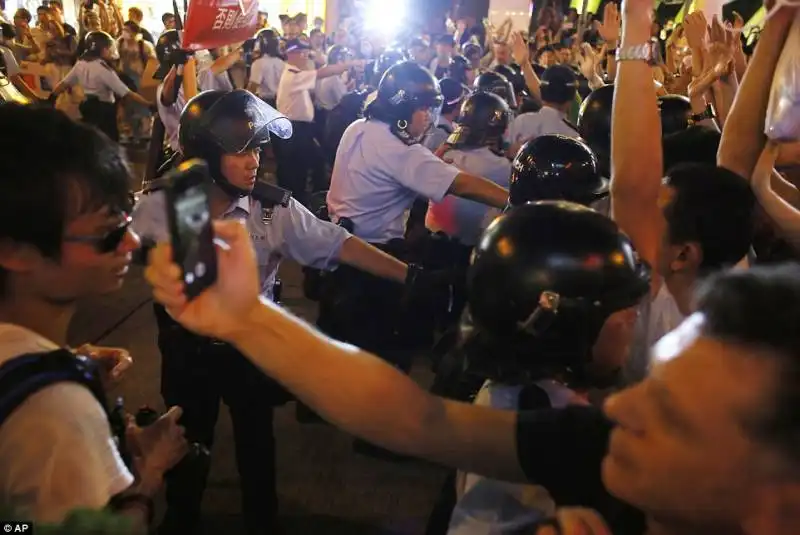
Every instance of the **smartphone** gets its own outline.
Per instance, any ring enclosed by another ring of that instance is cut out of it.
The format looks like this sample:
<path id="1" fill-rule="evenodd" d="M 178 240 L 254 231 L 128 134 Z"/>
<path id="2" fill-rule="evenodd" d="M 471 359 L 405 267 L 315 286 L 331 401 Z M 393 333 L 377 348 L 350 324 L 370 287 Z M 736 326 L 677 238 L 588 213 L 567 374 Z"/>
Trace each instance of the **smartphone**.
<path id="1" fill-rule="evenodd" d="M 212 182 L 207 165 L 203 160 L 193 159 L 182 163 L 166 177 L 166 184 L 167 209 L 174 260 L 182 269 L 186 295 L 189 299 L 193 299 L 216 281 L 217 273 L 216 251 L 213 242 L 213 231 L 209 201 L 210 189 Z"/>

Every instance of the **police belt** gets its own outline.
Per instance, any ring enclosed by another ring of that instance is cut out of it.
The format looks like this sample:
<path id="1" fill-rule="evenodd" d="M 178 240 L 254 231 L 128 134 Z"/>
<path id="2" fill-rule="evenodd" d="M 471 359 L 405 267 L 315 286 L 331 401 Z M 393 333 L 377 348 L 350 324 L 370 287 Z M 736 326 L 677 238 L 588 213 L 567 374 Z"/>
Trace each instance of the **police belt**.
<path id="1" fill-rule="evenodd" d="M 227 347 L 234 351 L 235 347 L 225 341 L 200 335 L 188 330 L 176 321 L 170 316 L 162 305 L 154 303 L 154 309 L 159 332 L 160 335 L 164 335 L 178 337 L 183 341 L 199 349 L 206 347 L 213 347 L 220 348 Z"/>

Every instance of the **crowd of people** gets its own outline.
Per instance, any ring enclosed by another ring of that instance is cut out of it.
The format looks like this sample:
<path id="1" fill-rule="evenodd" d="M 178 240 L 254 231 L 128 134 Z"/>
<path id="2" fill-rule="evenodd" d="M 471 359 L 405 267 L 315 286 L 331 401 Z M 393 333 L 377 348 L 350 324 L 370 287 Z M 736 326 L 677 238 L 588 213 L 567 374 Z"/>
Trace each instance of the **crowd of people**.
<path id="1" fill-rule="evenodd" d="M 326 36 L 320 19 L 309 32 L 306 16 L 283 17 L 278 31 L 263 13 L 252 40 L 202 52 L 187 51 L 169 13 L 157 38 L 142 28 L 136 7 L 125 22 L 112 1 L 81 10 L 81 33 L 67 32 L 59 3 L 51 0 L 38 17 L 45 43 L 28 29 L 25 10 L 3 27 L 3 72 L 22 96 L 1 104 L 0 207 L 0 500 L 23 518 L 67 523 L 76 509 L 107 510 L 141 532 L 153 524 L 153 497 L 165 486 L 167 507 L 158 533 L 197 534 L 220 403 L 230 408 L 246 533 L 280 533 L 273 410 L 295 398 L 299 422 L 325 420 L 355 436 L 354 451 L 389 461 L 411 455 L 453 469 L 429 518 L 427 534 L 790 535 L 800 526 L 800 352 L 794 322 L 800 318 L 800 193 L 800 124 L 793 139 L 767 138 L 772 82 L 791 32 L 800 31 L 798 7 L 771 3 L 756 47 L 748 40 L 741 17 L 726 22 L 696 10 L 668 31 L 656 23 L 651 0 L 608 2 L 597 18 L 549 4 L 540 11 L 532 35 L 458 16 L 441 35 L 411 31 L 381 43 L 350 19 Z M 153 288 L 165 413 L 148 426 L 110 412 L 104 390 L 132 364 L 124 353 L 91 346 L 67 349 L 67 329 L 81 299 L 119 290 L 132 261 L 147 262 L 145 276 Z M 174 263 L 168 214 L 169 172 L 196 158 L 206 163 L 209 219 L 214 221 L 217 280 L 202 293 L 186 296 L 193 274 Z M 316 325 L 306 324 L 280 305 L 279 265 L 287 258 L 303 265 L 305 295 L 320 304 Z M 46 103 L 20 78 L 16 61 L 25 53 L 64 68 Z M 134 142 L 153 138 L 143 189 L 134 193 L 121 130 Z M 413 357 L 430 354 L 437 379 L 428 391 L 408 377 Z M 78 121 L 58 100 L 79 93 Z M 20 225 L 33 212 L 38 224 Z"/>

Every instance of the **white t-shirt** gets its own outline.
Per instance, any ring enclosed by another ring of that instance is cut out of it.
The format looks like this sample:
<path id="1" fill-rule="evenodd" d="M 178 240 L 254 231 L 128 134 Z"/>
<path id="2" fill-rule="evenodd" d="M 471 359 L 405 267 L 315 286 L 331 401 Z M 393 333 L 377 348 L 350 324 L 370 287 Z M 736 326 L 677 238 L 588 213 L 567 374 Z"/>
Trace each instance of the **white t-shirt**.
<path id="1" fill-rule="evenodd" d="M 276 98 L 281 77 L 283 73 L 286 63 L 280 58 L 269 56 L 263 56 L 253 62 L 251 69 L 249 82 L 258 85 L 257 96 L 267 99 L 272 99 Z"/>
<path id="2" fill-rule="evenodd" d="M 120 457 L 104 409 L 88 389 L 76 383 L 58 383 L 38 391 L 21 404 L 0 427 L 0 501 L 37 522 L 59 522 L 71 511 L 77 508 L 102 509 L 112 497 L 133 484 L 133 478 Z M 58 349 L 57 345 L 27 329 L 7 323 L 0 323 L 0 365 L 13 358 L 24 354 L 46 352 Z"/>

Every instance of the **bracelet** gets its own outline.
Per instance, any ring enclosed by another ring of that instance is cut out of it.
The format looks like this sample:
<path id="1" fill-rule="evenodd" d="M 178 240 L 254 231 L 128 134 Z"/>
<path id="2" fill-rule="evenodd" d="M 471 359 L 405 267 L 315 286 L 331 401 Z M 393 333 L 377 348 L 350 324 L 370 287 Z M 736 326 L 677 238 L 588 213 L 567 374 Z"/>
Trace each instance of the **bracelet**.
<path id="1" fill-rule="evenodd" d="M 715 117 L 714 111 L 712 105 L 707 103 L 706 109 L 702 112 L 695 114 L 690 115 L 688 119 L 688 123 L 690 126 L 708 119 L 714 119 Z"/>
<path id="2" fill-rule="evenodd" d="M 109 502 L 109 506 L 112 510 L 117 511 L 124 509 L 129 505 L 134 504 L 145 508 L 146 510 L 147 526 L 151 525 L 154 519 L 155 509 L 154 502 L 152 498 L 140 493 L 132 493 L 130 494 L 119 494 L 111 498 Z"/>

